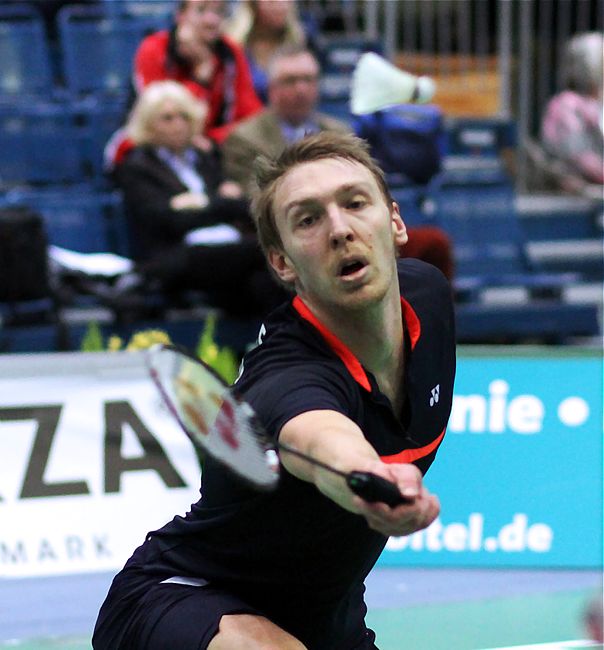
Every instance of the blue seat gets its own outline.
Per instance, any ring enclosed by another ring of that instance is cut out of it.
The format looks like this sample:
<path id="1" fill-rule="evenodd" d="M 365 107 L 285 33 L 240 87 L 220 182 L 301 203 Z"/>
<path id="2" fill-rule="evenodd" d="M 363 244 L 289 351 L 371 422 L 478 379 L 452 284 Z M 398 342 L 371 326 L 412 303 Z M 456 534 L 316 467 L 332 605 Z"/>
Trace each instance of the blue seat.
<path id="1" fill-rule="evenodd" d="M 516 125 L 513 120 L 495 117 L 486 118 L 449 118 L 445 121 L 446 149 L 447 155 L 456 156 L 463 156 L 500 157 L 503 150 L 516 146 L 517 141 L 516 132 Z"/>
<path id="2" fill-rule="evenodd" d="M 360 56 L 365 52 L 371 51 L 381 53 L 382 49 L 380 43 L 360 37 L 325 37 L 317 39 L 317 55 L 322 67 L 322 74 L 320 84 L 320 99 L 321 109 L 337 117 L 341 116 L 348 121 L 350 117 L 349 108 L 349 102 L 352 72 Z"/>
<path id="3" fill-rule="evenodd" d="M 89 185 L 80 185 L 65 189 L 15 190 L 5 196 L 5 203 L 12 205 L 26 205 L 38 212 L 43 217 L 48 237 L 49 244 L 84 253 L 101 252 L 118 252 L 113 250 L 115 244 L 112 240 L 112 218 L 116 211 L 116 196 L 111 193 L 99 192 Z"/>
<path id="4" fill-rule="evenodd" d="M 81 182 L 87 178 L 86 164 L 82 146 L 84 133 L 73 108 L 68 105 L 24 100 L 9 105 L 0 103 L 0 187 L 9 187 L 21 184 L 68 183 Z"/>
<path id="5" fill-rule="evenodd" d="M 374 52 L 378 54 L 383 54 L 383 49 L 382 44 L 378 41 L 366 38 L 362 36 L 332 36 L 319 38 L 317 43 L 318 55 L 324 74 L 339 73 L 349 73 L 353 70 L 362 54 L 366 52 Z"/>
<path id="6" fill-rule="evenodd" d="M 533 266 L 527 254 L 525 238 L 519 220 L 515 202 L 516 196 L 512 184 L 488 171 L 483 174 L 478 171 L 471 174 L 466 172 L 460 177 L 445 172 L 431 185 L 427 207 L 437 224 L 451 236 L 456 268 L 456 287 L 461 291 L 479 290 L 490 287 L 519 286 L 535 291 L 559 292 L 562 288 L 579 279 L 579 274 L 540 273 Z"/>
<path id="7" fill-rule="evenodd" d="M 79 97 L 97 93 L 118 96 L 128 94 L 131 84 L 134 55 L 140 43 L 146 35 L 157 30 L 163 22 L 153 15 L 108 12 L 101 6 L 87 7 L 76 5 L 63 7 L 58 14 L 58 21 L 64 80 L 72 96 Z"/>
<path id="8" fill-rule="evenodd" d="M 426 197 L 424 189 L 420 186 L 409 184 L 396 185 L 395 179 L 388 175 L 387 179 L 392 197 L 399 207 L 402 218 L 407 226 L 416 226 L 435 225 L 432 219 L 427 215 L 423 209 L 423 204 Z"/>
<path id="9" fill-rule="evenodd" d="M 52 76 L 51 55 L 42 17 L 31 6 L 14 3 L 4 3 L 0 8 L 0 100 L 6 101 L 27 96 L 41 96 L 50 97 L 54 90 L 54 81 Z"/>
<path id="10" fill-rule="evenodd" d="M 92 180 L 97 183 L 100 188 L 108 188 L 110 184 L 104 166 L 104 151 L 108 142 L 115 132 L 125 124 L 128 112 L 127 102 L 123 99 L 111 98 L 100 96 L 95 96 L 77 104 L 77 109 L 83 129 L 83 153 Z"/>
<path id="11" fill-rule="evenodd" d="M 576 337 L 591 337 L 601 335 L 601 330 L 599 325 L 598 306 L 594 304 L 566 304 L 556 301 L 548 300 L 519 305 L 490 305 L 478 303 L 456 304 L 456 329 L 458 341 L 465 343 L 519 342 L 527 340 L 548 343 L 562 344 Z"/>

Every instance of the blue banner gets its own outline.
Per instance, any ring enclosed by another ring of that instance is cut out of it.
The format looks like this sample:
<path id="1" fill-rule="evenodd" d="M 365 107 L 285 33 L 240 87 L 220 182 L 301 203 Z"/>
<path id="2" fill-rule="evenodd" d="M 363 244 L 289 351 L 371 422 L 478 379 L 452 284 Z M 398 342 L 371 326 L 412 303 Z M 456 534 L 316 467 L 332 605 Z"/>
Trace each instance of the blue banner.
<path id="1" fill-rule="evenodd" d="M 391 538 L 380 560 L 381 565 L 547 567 L 602 567 L 603 490 L 602 467 L 603 413 L 602 359 L 599 353 L 591 355 L 544 349 L 532 356 L 513 356 L 519 348 L 511 348 L 509 356 L 460 356 L 453 407 L 446 436 L 436 459 L 425 480 L 428 488 L 440 497 L 441 516 L 426 530 L 407 537 Z"/>

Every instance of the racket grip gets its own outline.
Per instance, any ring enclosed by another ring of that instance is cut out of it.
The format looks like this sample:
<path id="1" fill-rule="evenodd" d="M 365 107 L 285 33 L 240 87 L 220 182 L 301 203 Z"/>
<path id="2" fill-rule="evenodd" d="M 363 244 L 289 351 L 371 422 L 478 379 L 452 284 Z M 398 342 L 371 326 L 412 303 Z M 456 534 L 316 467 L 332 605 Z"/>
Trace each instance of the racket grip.
<path id="1" fill-rule="evenodd" d="M 403 496 L 396 485 L 390 481 L 372 473 L 366 472 L 352 471 L 347 477 L 347 485 L 353 492 L 368 502 L 381 502 L 393 507 L 401 504 L 413 502 L 408 498 Z"/>

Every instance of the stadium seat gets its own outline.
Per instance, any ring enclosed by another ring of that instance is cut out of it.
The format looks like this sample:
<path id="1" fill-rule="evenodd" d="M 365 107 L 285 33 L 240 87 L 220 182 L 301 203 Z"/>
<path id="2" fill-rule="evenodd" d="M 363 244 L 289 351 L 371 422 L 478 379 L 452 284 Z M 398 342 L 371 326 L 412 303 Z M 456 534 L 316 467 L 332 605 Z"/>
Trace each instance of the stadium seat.
<path id="1" fill-rule="evenodd" d="M 76 111 L 67 104 L 22 100 L 9 105 L 0 103 L 0 189 L 22 184 L 77 183 L 84 181 L 87 176 L 86 163 L 83 148 L 84 131 L 78 121 Z"/>
<path id="2" fill-rule="evenodd" d="M 449 118 L 445 121 L 446 147 L 447 155 L 456 156 L 464 156 L 499 157 L 505 149 L 516 146 L 516 126 L 513 120 L 495 117 L 487 118 Z"/>
<path id="3" fill-rule="evenodd" d="M 362 54 L 369 51 L 383 54 L 383 49 L 381 43 L 361 36 L 324 36 L 317 39 L 318 54 L 324 74 L 337 73 L 349 73 L 353 70 Z"/>
<path id="4" fill-rule="evenodd" d="M 101 6 L 88 7 L 75 5 L 62 8 L 58 14 L 58 23 L 63 64 L 63 73 L 66 85 L 73 97 L 79 98 L 92 94 L 101 94 L 118 97 L 127 95 L 130 90 L 134 55 L 138 46 L 143 38 L 163 25 L 163 19 L 151 14 L 140 14 L 108 12 Z"/>
<path id="5" fill-rule="evenodd" d="M 527 341 L 555 344 L 562 344 L 579 337 L 593 337 L 601 335 L 598 306 L 594 304 L 567 304 L 550 301 L 535 301 L 529 304 L 513 305 L 493 305 L 477 303 L 456 304 L 456 329 L 458 341 L 462 343 L 485 343 L 506 342 L 515 343 Z"/>
<path id="6" fill-rule="evenodd" d="M 28 5 L 13 3 L 3 3 L 0 7 L 0 101 L 5 102 L 19 98 L 23 99 L 28 96 L 37 96 L 49 98 L 54 93 L 54 81 L 52 76 L 51 55 L 42 17 L 34 8 Z"/>
<path id="7" fill-rule="evenodd" d="M 534 292 L 557 294 L 564 287 L 580 279 L 579 274 L 540 273 L 532 264 L 527 254 L 525 238 L 519 220 L 515 202 L 515 190 L 510 182 L 489 170 L 484 171 L 476 170 L 471 173 L 464 171 L 461 175 L 445 171 L 432 183 L 426 207 L 437 225 L 444 229 L 452 238 L 456 269 L 456 289 L 460 292 L 479 291 L 490 287 L 515 286 L 522 287 Z"/>
<path id="8" fill-rule="evenodd" d="M 108 99 L 101 96 L 94 96 L 85 101 L 77 103 L 77 109 L 83 129 L 83 153 L 91 179 L 102 189 L 108 189 L 110 185 L 104 165 L 104 151 L 107 144 L 116 131 L 124 125 L 127 119 L 128 110 L 127 101 L 113 98 Z"/>
<path id="9" fill-rule="evenodd" d="M 603 200 L 596 201 L 569 195 L 533 194 L 518 197 L 516 203 L 519 215 L 527 240 L 527 248 L 530 259 L 541 269 L 551 271 L 564 271 L 579 272 L 591 281 L 603 283 L 604 279 L 604 249 L 602 245 L 604 206 Z"/>
<path id="10" fill-rule="evenodd" d="M 120 252 L 119 235 L 114 234 L 115 223 L 111 220 L 119 218 L 119 198 L 113 193 L 98 192 L 90 185 L 72 186 L 68 191 L 63 189 L 15 190 L 5 195 L 5 202 L 11 205 L 26 205 L 41 214 L 45 223 L 49 243 L 64 248 L 82 253 L 103 252 Z"/>
<path id="11" fill-rule="evenodd" d="M 320 110 L 337 118 L 347 122 L 351 120 L 349 105 L 351 78 L 351 74 L 359 58 L 364 52 L 371 51 L 381 53 L 382 49 L 380 43 L 363 37 L 337 36 L 324 36 L 316 39 L 317 55 L 322 67 L 322 73 L 320 85 L 320 99 L 319 106 Z"/>

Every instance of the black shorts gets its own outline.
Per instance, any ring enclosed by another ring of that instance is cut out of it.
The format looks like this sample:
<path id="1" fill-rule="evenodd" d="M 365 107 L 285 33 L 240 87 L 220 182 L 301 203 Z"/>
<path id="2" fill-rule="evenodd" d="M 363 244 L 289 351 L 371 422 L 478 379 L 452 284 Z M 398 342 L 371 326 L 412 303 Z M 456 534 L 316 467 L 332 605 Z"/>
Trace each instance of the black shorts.
<path id="1" fill-rule="evenodd" d="M 151 585 L 130 613 L 127 629 L 118 648 L 132 650 L 164 650 L 168 648 L 177 648 L 181 650 L 204 650 L 217 633 L 222 616 L 228 614 L 244 614 L 263 615 L 258 610 L 247 604 L 236 596 L 225 592 L 208 584 L 190 585 L 170 582 Z M 97 625 L 94 648 L 112 647 L 103 643 L 103 629 Z"/>
<path id="2" fill-rule="evenodd" d="M 191 579 L 174 579 L 145 586 L 144 594 L 136 599 L 136 604 L 128 606 L 119 594 L 119 589 L 110 593 L 101 610 L 93 638 L 93 649 L 98 650 L 164 650 L 171 647 L 180 650 L 205 650 L 218 631 L 222 616 L 230 614 L 245 614 L 265 616 L 261 611 L 230 592 L 199 579 L 195 580 L 198 584 L 181 584 Z M 346 646 L 347 650 L 378 650 L 374 643 L 375 635 L 372 630 L 366 629 L 363 640 L 354 643 L 352 647 Z"/>

